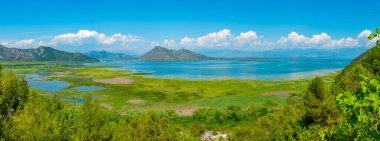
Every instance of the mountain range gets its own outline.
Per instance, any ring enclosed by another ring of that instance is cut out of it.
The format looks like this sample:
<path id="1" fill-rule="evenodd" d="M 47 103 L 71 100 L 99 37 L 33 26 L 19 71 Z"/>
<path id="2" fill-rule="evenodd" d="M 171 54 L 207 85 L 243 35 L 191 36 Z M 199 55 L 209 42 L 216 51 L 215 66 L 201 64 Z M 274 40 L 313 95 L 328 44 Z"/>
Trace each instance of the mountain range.
<path id="1" fill-rule="evenodd" d="M 155 61 L 187 61 L 200 60 L 204 60 L 213 59 L 204 55 L 193 52 L 189 50 L 184 49 L 176 50 L 171 50 L 163 47 L 157 46 L 151 50 L 146 53 L 140 57 L 139 56 L 138 60 Z"/>
<path id="2" fill-rule="evenodd" d="M 303 49 L 301 48 L 277 49 L 269 50 L 249 50 L 227 49 L 217 49 L 207 50 L 203 49 L 193 50 L 199 53 L 204 54 L 210 57 L 217 58 L 333 58 L 348 59 L 352 59 L 358 56 L 365 51 L 368 50 L 368 47 L 358 47 L 354 48 L 342 48 L 330 49 L 308 48 Z"/>
<path id="3" fill-rule="evenodd" d="M 135 57 L 128 55 L 127 55 L 123 53 L 113 53 L 102 50 L 103 51 L 93 51 L 85 53 L 85 55 L 89 56 L 90 57 L 98 59 L 104 61 L 116 61 L 127 60 L 131 60 L 135 59 Z"/>
<path id="4" fill-rule="evenodd" d="M 24 49 L 12 48 L 8 48 L 2 45 L 0 45 L 0 61 L 59 61 L 80 62 L 98 62 L 98 60 L 94 58 L 89 57 L 81 53 L 71 53 L 54 49 L 54 48 L 49 47 L 41 46 L 35 49 Z"/>

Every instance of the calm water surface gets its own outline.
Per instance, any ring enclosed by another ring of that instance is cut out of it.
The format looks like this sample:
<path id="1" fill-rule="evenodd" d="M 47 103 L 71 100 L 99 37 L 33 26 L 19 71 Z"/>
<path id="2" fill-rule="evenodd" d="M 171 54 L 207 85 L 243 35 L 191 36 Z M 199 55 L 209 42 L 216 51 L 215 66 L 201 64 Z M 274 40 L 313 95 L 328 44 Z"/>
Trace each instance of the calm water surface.
<path id="1" fill-rule="evenodd" d="M 80 91 L 93 91 L 100 90 L 104 89 L 104 87 L 98 86 L 82 86 L 80 87 L 76 87 L 73 89 Z"/>
<path id="2" fill-rule="evenodd" d="M 177 61 L 169 62 L 165 61 L 159 62 L 161 61 L 133 61 L 89 63 L 84 65 L 95 66 L 120 66 L 122 67 L 117 69 L 131 71 L 135 73 L 150 73 L 152 77 L 167 78 L 205 79 L 216 78 L 228 78 L 251 79 L 265 80 L 283 78 L 304 78 L 311 77 L 315 75 L 323 75 L 341 70 L 343 68 L 352 60 L 350 59 L 274 59 L 276 60 L 254 61 L 223 61 L 219 60 L 207 61 L 187 61 L 189 62 Z"/>
<path id="3" fill-rule="evenodd" d="M 27 80 L 30 87 L 42 90 L 49 92 L 56 92 L 60 90 L 69 86 L 70 86 L 70 84 L 66 82 L 55 80 L 41 80 L 46 77 L 47 77 L 47 75 L 37 74 L 24 74 L 24 75 L 26 79 Z"/>

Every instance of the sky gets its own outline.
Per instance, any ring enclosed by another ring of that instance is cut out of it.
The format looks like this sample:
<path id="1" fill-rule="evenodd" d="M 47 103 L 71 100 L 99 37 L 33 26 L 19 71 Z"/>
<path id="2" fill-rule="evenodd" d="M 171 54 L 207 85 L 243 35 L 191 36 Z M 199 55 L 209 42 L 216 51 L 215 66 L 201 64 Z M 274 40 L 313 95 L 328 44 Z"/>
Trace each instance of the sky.
<path id="1" fill-rule="evenodd" d="M 60 50 L 85 52 L 93 50 L 106 50 L 116 52 L 130 52 L 141 53 L 157 45 L 175 49 L 184 48 L 198 50 L 203 49 L 208 50 L 219 49 L 254 50 L 267 50 L 293 48 L 314 48 L 327 49 L 369 47 L 374 43 L 365 39 L 374 29 L 380 25 L 379 0 L 278 0 L 274 1 L 236 0 L 114 0 L 7 0 L 2 0 L 0 10 L 0 44 L 10 47 L 23 48 L 35 48 L 39 46 L 51 46 Z"/>

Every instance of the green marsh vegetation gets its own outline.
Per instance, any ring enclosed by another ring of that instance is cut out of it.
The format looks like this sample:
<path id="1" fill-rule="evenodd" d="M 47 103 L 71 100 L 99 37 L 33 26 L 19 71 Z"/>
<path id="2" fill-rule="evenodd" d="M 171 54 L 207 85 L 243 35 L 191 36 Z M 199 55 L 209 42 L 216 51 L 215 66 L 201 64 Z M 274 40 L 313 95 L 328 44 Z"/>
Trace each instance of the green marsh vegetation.
<path id="1" fill-rule="evenodd" d="M 72 87 L 86 85 L 104 86 L 104 90 L 83 93 L 70 90 L 48 94 L 40 91 L 36 92 L 28 88 L 26 81 L 16 75 L 8 69 L 2 70 L 0 74 L 1 130 L 1 140 L 163 140 L 200 140 L 200 134 L 206 131 L 220 131 L 228 134 L 229 140 L 380 140 L 380 107 L 380 99 L 379 94 L 380 82 L 380 45 L 376 45 L 355 60 L 335 76 L 316 77 L 311 80 L 280 80 L 276 81 L 232 80 L 208 80 L 204 81 L 148 78 L 143 76 L 115 70 L 110 71 L 105 67 L 86 67 L 78 65 L 68 66 L 52 65 L 54 69 L 46 69 L 47 65 L 37 65 L 28 70 L 29 72 L 45 70 L 55 70 L 48 73 L 56 75 L 47 79 L 57 79 L 71 83 Z M 172 110 L 149 110 L 149 103 L 156 107 L 161 103 L 169 103 L 177 107 L 182 104 L 192 104 L 198 102 L 207 106 L 197 108 L 190 116 L 181 116 Z M 271 99 L 264 102 L 245 105 L 236 104 L 250 96 L 268 96 L 279 90 L 294 92 L 278 101 Z M 133 79 L 135 83 L 125 85 L 96 83 L 91 79 L 98 78 L 112 78 L 115 77 L 127 77 Z M 71 103 L 62 101 L 58 98 L 65 95 L 70 96 L 82 95 L 85 99 L 84 103 Z M 126 104 L 124 102 L 132 99 L 143 99 L 145 103 L 135 104 Z M 104 109 L 101 104 L 107 102 L 113 106 L 113 110 Z M 222 105 L 230 98 L 236 100 L 233 105 Z M 70 74 L 69 76 L 60 76 L 55 73 L 63 71 Z M 15 67 L 13 72 L 23 72 L 19 70 Z M 142 109 L 130 110 L 139 106 Z"/>
<path id="2" fill-rule="evenodd" d="M 89 66 L 85 66 L 78 64 L 67 64 L 47 62 L 30 63 L 14 62 L 5 62 L 5 71 L 11 71 L 26 74 L 42 74 L 48 76 L 42 80 L 58 80 L 70 83 L 70 86 L 60 91 L 52 93 L 42 92 L 38 90 L 40 94 L 55 95 L 59 97 L 67 97 L 82 98 L 87 94 L 93 95 L 98 101 L 119 112 L 123 112 L 131 110 L 149 110 L 154 109 L 158 110 L 165 109 L 179 110 L 194 109 L 200 107 L 212 107 L 223 108 L 229 105 L 235 105 L 245 107 L 254 103 L 262 103 L 266 101 L 270 101 L 281 105 L 285 104 L 286 98 L 289 94 L 303 91 L 307 86 L 309 79 L 283 79 L 263 81 L 238 79 L 221 79 L 199 80 L 175 79 L 155 78 L 151 78 L 141 74 L 135 74 L 120 70 L 115 70 L 116 67 Z M 109 84 L 93 81 L 96 79 L 111 79 L 113 78 L 128 78 L 134 82 L 130 84 Z M 93 91 L 78 91 L 73 89 L 82 86 L 100 86 L 105 89 Z M 333 77 L 337 74 L 331 74 L 323 77 L 328 86 L 332 83 Z M 130 102 L 132 100 L 141 100 L 140 104 L 134 104 Z"/>

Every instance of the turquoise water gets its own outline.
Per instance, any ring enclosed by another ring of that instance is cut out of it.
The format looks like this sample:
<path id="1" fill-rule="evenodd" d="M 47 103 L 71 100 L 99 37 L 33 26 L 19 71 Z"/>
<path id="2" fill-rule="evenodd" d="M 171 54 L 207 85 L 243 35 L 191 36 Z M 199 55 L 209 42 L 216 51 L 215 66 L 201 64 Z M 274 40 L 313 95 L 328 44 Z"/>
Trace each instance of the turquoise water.
<path id="1" fill-rule="evenodd" d="M 316 59 L 305 58 L 301 59 L 277 59 L 261 61 L 230 61 L 226 60 L 194 61 L 174 61 L 170 62 L 164 61 L 163 62 L 157 61 L 154 62 L 150 61 L 133 61 L 89 63 L 84 65 L 99 66 L 120 66 L 122 67 L 117 69 L 131 71 L 135 73 L 149 73 L 151 77 L 168 78 L 204 79 L 217 78 L 229 78 L 252 79 L 262 80 L 284 78 L 305 78 L 317 75 L 323 75 L 341 70 L 343 68 L 352 60 L 350 59 Z"/>
<path id="2" fill-rule="evenodd" d="M 55 80 L 41 80 L 46 77 L 47 77 L 47 75 L 35 74 L 24 74 L 23 77 L 24 75 L 27 81 L 28 79 L 28 83 L 30 87 L 38 89 L 49 92 L 56 92 L 60 90 L 69 86 L 70 86 L 70 84 L 66 82 Z"/>
<path id="3" fill-rule="evenodd" d="M 84 98 L 79 98 L 68 97 L 64 98 L 61 98 L 61 100 L 65 100 L 69 102 L 74 103 L 74 102 L 77 103 L 83 103 L 84 102 Z"/>
<path id="4" fill-rule="evenodd" d="M 65 88 L 70 86 L 70 84 L 66 82 L 62 81 L 54 80 L 42 80 L 47 77 L 48 77 L 48 75 L 38 74 L 24 74 L 25 77 L 28 81 L 28 83 L 30 87 L 38 89 L 49 92 L 56 92 L 61 90 Z M 104 89 L 104 87 L 98 86 L 80 86 L 82 87 L 77 87 L 73 88 L 74 90 L 81 91 L 91 91 L 100 90 Z"/>
<path id="5" fill-rule="evenodd" d="M 49 81 L 41 81 L 29 80 L 29 85 L 30 87 L 42 90 L 49 92 L 56 92 L 60 90 L 69 86 L 70 86 L 70 84 L 62 81 L 55 81 L 57 80 Z"/>
<path id="6" fill-rule="evenodd" d="M 104 87 L 98 86 L 82 86 L 80 87 L 76 87 L 73 89 L 80 91 L 93 91 L 100 90 L 104 89 Z"/>

